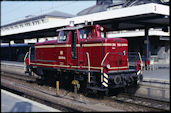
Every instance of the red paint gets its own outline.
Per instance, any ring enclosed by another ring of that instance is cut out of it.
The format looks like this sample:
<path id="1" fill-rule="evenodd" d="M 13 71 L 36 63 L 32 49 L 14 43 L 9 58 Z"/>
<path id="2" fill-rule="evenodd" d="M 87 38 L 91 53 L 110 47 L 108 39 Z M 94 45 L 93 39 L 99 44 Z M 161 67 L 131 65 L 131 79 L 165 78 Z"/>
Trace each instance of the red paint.
<path id="1" fill-rule="evenodd" d="M 29 59 L 27 57 L 25 60 L 25 64 L 28 65 L 29 65 Z"/>
<path id="2" fill-rule="evenodd" d="M 141 62 L 138 60 L 136 63 L 136 70 L 140 70 L 141 68 Z"/>
<path id="3" fill-rule="evenodd" d="M 66 42 L 60 42 L 58 37 L 58 40 L 48 41 L 46 41 L 42 43 L 36 43 L 35 46 L 35 60 L 31 60 L 31 65 L 34 66 L 39 66 L 55 68 L 68 69 L 72 68 L 73 69 L 88 69 L 88 65 L 87 52 L 89 55 L 91 70 L 101 70 L 101 63 L 104 57 L 108 54 L 104 62 L 102 67 L 104 72 L 118 70 L 127 70 L 128 68 L 128 64 L 127 60 L 128 54 L 127 55 L 128 49 L 127 43 L 128 45 L 128 43 L 126 39 L 121 38 L 102 38 L 100 28 L 102 27 L 99 25 L 96 25 L 92 26 L 88 26 L 84 28 L 92 28 L 90 36 L 92 38 L 81 39 L 80 36 L 80 29 L 76 29 L 75 31 L 77 35 L 76 42 L 76 58 L 72 60 L 72 35 L 75 32 L 69 31 Z M 109 64 L 111 68 L 107 69 L 105 65 Z M 106 30 L 104 27 L 104 36 L 106 37 Z M 125 50 L 125 55 L 124 53 Z"/>

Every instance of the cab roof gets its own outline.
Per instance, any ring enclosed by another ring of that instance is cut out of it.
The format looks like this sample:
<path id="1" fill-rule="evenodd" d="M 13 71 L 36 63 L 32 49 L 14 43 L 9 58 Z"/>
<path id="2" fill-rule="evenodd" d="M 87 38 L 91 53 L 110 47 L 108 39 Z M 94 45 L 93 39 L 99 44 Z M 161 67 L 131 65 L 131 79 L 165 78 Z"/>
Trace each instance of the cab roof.
<path id="1" fill-rule="evenodd" d="M 85 28 L 97 26 L 101 26 L 99 25 L 81 25 L 77 26 L 71 27 L 73 26 L 71 26 L 59 29 L 55 30 L 58 32 L 63 31 L 68 31 L 80 29 Z M 103 27 L 108 30 L 109 30 L 109 28 L 102 26 Z"/>

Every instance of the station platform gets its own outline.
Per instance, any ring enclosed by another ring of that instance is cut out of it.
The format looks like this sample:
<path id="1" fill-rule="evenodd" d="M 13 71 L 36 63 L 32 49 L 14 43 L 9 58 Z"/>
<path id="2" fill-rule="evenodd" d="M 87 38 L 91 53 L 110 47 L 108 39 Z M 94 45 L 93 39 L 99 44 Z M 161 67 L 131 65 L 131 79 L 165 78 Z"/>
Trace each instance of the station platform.
<path id="1" fill-rule="evenodd" d="M 158 65 L 160 66 L 158 69 L 154 70 L 144 70 L 143 73 L 143 78 L 145 79 L 154 80 L 152 79 L 159 80 L 166 81 L 170 82 L 170 69 L 169 65 L 164 65 L 166 66 L 160 65 L 162 66 Z"/>
<path id="2" fill-rule="evenodd" d="M 159 69 L 151 70 L 143 70 L 143 79 L 148 81 L 152 80 L 151 81 L 155 80 L 170 83 L 170 65 L 168 64 L 156 64 L 158 68 Z M 5 65 L 8 66 L 14 66 L 24 68 L 24 64 L 23 62 L 7 61 L 1 60 L 1 66 Z"/>
<path id="3" fill-rule="evenodd" d="M 1 112 L 61 112 L 60 110 L 56 109 L 53 108 L 39 103 L 23 97 L 17 95 L 12 93 L 5 90 L 2 90 L 1 88 Z"/>
<path id="4" fill-rule="evenodd" d="M 11 66 L 24 67 L 24 62 L 11 61 L 9 61 L 1 60 L 1 65 L 10 65 L 8 66 L 12 65 Z"/>

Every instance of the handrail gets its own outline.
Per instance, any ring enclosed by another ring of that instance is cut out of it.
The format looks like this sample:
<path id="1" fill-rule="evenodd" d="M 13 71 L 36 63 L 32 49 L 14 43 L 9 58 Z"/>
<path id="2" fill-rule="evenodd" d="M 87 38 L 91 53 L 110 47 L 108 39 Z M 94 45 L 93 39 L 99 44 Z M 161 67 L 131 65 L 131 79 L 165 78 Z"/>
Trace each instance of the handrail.
<path id="1" fill-rule="evenodd" d="M 86 53 L 88 61 L 88 72 L 89 70 L 88 75 L 88 81 L 90 84 L 90 62 L 89 53 L 87 51 Z"/>
<path id="2" fill-rule="evenodd" d="M 141 71 L 143 67 L 142 64 L 143 66 L 143 64 L 141 56 L 141 55 L 138 51 L 138 54 L 140 59 L 141 65 L 140 64 L 141 67 Z"/>
<path id="3" fill-rule="evenodd" d="M 103 82 L 103 74 L 102 76 L 103 72 L 103 65 L 104 61 L 108 55 L 109 53 L 110 52 L 106 53 L 106 54 L 101 63 L 101 82 Z"/>
<path id="4" fill-rule="evenodd" d="M 31 50 L 31 46 L 29 49 L 29 63 L 30 65 L 30 60 Z"/>
<path id="5" fill-rule="evenodd" d="M 103 66 L 104 61 L 109 53 L 110 52 L 106 53 L 106 54 L 101 63 L 101 66 Z"/>
<path id="6" fill-rule="evenodd" d="M 103 73 L 103 65 L 104 65 L 104 62 L 107 58 L 109 54 L 112 54 L 112 55 L 117 54 L 117 55 L 122 55 L 122 52 L 107 52 L 103 59 L 101 63 L 101 73 Z M 137 54 L 137 52 L 127 52 L 128 55 L 127 62 L 128 62 L 128 67 L 129 67 L 129 61 L 128 60 L 129 59 L 129 56 L 131 58 L 132 57 L 132 54 L 134 57 L 136 57 L 134 56 L 136 53 L 137 57 L 136 58 L 139 58 L 141 60 L 141 63 L 142 63 L 142 59 L 140 53 Z M 119 61 L 119 58 L 118 58 L 118 61 Z M 138 55 L 140 56 L 138 57 Z M 132 58 L 131 60 L 133 60 Z M 102 77 L 101 80 L 102 80 Z M 134 54 L 134 55 L 133 54 Z M 118 57 L 119 57 L 119 56 Z M 142 68 L 142 67 L 141 68 Z"/>
<path id="7" fill-rule="evenodd" d="M 25 55 L 24 60 L 24 71 L 26 71 L 26 67 L 25 60 L 29 52 L 28 51 Z"/>

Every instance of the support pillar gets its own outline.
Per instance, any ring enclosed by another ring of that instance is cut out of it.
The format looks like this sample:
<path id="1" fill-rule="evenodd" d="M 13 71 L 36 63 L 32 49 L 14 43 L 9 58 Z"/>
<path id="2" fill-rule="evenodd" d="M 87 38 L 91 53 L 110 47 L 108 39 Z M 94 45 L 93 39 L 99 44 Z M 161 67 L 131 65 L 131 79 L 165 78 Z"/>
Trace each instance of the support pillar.
<path id="1" fill-rule="evenodd" d="M 150 64 L 151 51 L 149 37 L 149 28 L 145 28 L 145 32 L 144 43 L 144 60 L 145 68 L 147 69 Z"/>
<path id="2" fill-rule="evenodd" d="M 12 59 L 11 55 L 13 54 L 10 52 L 12 52 L 11 48 L 12 50 L 10 40 L 9 42 L 9 56 L 8 60 L 11 61 Z"/>
<path id="3" fill-rule="evenodd" d="M 37 44 L 39 42 L 39 38 L 37 38 Z"/>

